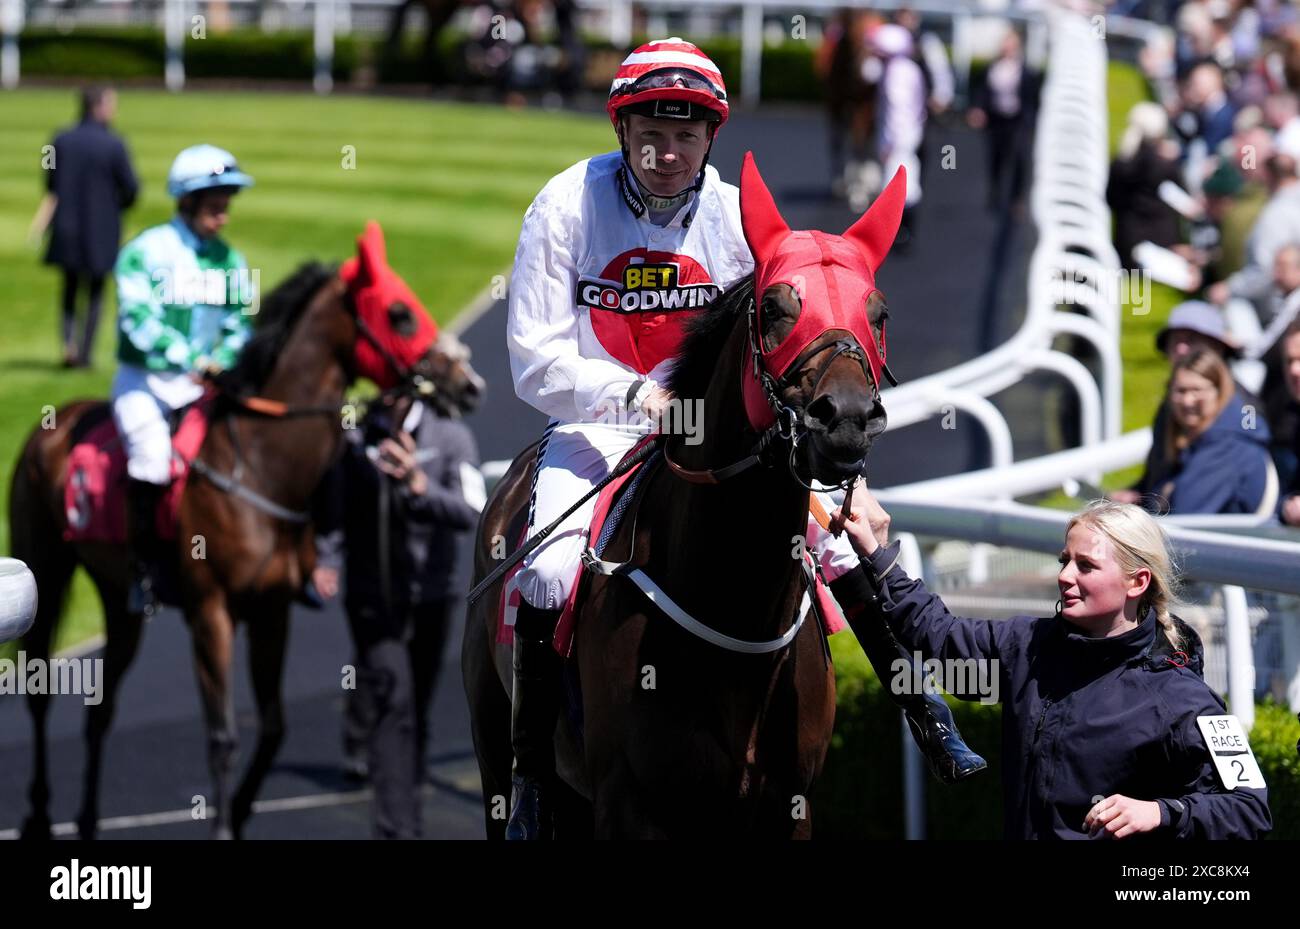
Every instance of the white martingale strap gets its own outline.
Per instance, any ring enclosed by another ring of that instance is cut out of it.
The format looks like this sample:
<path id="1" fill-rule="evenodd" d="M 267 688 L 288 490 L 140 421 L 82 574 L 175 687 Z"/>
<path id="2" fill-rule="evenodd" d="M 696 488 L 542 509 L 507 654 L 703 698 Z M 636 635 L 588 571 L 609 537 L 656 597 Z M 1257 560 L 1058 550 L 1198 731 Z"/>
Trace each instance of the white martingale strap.
<path id="1" fill-rule="evenodd" d="M 714 645 L 730 651 L 748 654 L 765 654 L 777 651 L 789 645 L 802 627 L 812 602 L 809 589 L 805 589 L 797 616 L 791 628 L 779 638 L 760 642 L 738 639 L 721 633 L 696 620 L 675 603 L 654 581 L 639 568 L 631 568 L 626 564 L 601 560 L 589 546 L 582 553 L 582 562 L 589 571 L 606 576 L 618 575 L 630 579 L 654 605 L 685 630 Z"/>

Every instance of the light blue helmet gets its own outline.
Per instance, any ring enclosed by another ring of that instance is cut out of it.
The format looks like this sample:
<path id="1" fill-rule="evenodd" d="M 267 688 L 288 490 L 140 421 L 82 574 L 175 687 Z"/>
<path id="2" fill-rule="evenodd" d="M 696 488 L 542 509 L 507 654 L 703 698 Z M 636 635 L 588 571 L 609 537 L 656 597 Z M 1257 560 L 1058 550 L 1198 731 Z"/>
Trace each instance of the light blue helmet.
<path id="1" fill-rule="evenodd" d="M 254 182 L 253 178 L 241 170 L 232 154 L 213 145 L 199 144 L 185 149 L 178 154 L 169 172 L 167 184 L 169 196 L 176 198 L 201 190 L 222 187 L 242 188 L 252 186 Z"/>

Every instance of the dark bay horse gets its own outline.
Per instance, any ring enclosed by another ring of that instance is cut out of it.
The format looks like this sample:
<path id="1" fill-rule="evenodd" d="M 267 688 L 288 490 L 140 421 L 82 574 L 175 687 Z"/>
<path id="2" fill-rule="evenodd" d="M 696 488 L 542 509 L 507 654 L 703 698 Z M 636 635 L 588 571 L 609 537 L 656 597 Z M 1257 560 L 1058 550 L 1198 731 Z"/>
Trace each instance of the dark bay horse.
<path id="1" fill-rule="evenodd" d="M 809 477 L 833 485 L 856 478 L 887 419 L 879 397 L 885 305 L 873 278 L 898 229 L 903 189 L 898 178 L 844 237 L 789 232 L 748 156 L 740 190 L 745 233 L 756 260 L 756 275 L 732 288 L 688 326 L 669 385 L 677 399 L 702 404 L 703 440 L 695 446 L 669 435 L 659 441 L 670 466 L 657 468 L 641 482 L 634 514 L 623 520 L 601 558 L 636 565 L 692 618 L 731 639 L 771 643 L 794 631 L 789 644 L 758 655 L 726 650 L 671 622 L 627 576 L 588 574 L 570 661 L 580 685 L 580 734 L 571 714 L 562 714 L 556 737 L 557 769 L 574 794 L 558 799 L 556 834 L 608 837 L 683 837 L 745 834 L 768 837 L 809 837 L 811 792 L 829 746 L 834 716 L 834 677 L 823 627 L 814 617 L 793 629 L 806 584 L 801 553 L 809 516 Z M 462 663 L 482 781 L 488 836 L 503 837 L 510 794 L 510 647 L 495 644 L 500 582 L 473 605 L 467 621 Z M 516 458 L 484 510 L 476 553 L 476 582 L 495 568 L 493 540 L 515 544 L 524 528 L 536 446 Z M 781 262 L 810 247 L 817 257 L 795 274 L 784 273 Z M 748 381 L 765 386 L 756 409 L 745 397 Z M 828 290 L 811 279 L 834 274 L 838 284 Z M 730 469 L 757 454 L 757 464 Z"/>
<path id="2" fill-rule="evenodd" d="M 332 268 L 312 262 L 303 266 L 262 301 L 254 334 L 234 369 L 221 376 L 210 425 L 181 500 L 176 541 L 169 543 L 177 579 L 177 599 L 189 626 L 205 718 L 213 793 L 205 802 L 215 838 L 237 838 L 285 734 L 281 682 L 288 632 L 289 607 L 315 566 L 314 538 L 307 518 L 313 492 L 338 454 L 348 412 L 343 408 L 344 390 L 360 372 L 401 392 L 417 388 L 469 403 L 482 385 L 461 350 L 446 354 L 435 347 L 408 367 L 391 356 L 403 333 L 434 328 L 414 297 L 392 302 L 378 319 L 358 315 L 358 307 L 372 303 L 377 280 L 401 282 L 386 264 L 377 224 L 363 238 L 359 272 L 349 284 Z M 95 835 L 105 739 L 112 721 L 117 688 L 139 647 L 143 620 L 125 609 L 131 562 L 125 545 L 65 542 L 66 516 L 63 497 L 70 448 L 87 420 L 110 415 L 103 401 L 77 401 L 56 412 L 56 429 L 35 429 L 23 448 L 14 473 L 9 505 L 14 555 L 32 567 L 39 588 L 39 613 L 22 646 L 30 659 L 48 657 L 69 579 L 80 564 L 97 586 L 106 616 L 102 702 L 89 707 L 85 733 L 87 754 L 78 827 L 82 838 Z M 259 729 L 255 754 L 237 791 L 231 791 L 238 736 L 231 688 L 235 625 L 246 622 Z M 46 720 L 49 696 L 28 695 L 34 726 L 34 766 L 23 836 L 42 839 L 50 834 Z M 377 351 L 405 369 L 385 376 L 366 367 Z M 207 550 L 197 556 L 195 539 Z"/>

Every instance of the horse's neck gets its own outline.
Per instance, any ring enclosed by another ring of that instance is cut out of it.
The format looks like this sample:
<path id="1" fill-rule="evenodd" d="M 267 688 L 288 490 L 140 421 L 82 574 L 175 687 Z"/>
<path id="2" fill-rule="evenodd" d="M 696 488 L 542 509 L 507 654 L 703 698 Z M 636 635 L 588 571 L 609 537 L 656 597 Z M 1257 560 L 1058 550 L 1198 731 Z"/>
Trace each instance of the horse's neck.
<path id="1" fill-rule="evenodd" d="M 241 418 L 239 425 L 250 447 L 260 450 L 256 469 L 260 483 L 279 500 L 307 501 L 334 458 L 341 435 L 340 414 L 323 412 L 339 408 L 349 379 L 339 359 L 347 341 L 355 336 L 355 326 L 341 317 L 339 301 L 326 295 L 312 303 L 295 326 L 258 395 L 283 403 L 292 409 L 319 408 L 322 413 L 273 419 Z"/>
<path id="2" fill-rule="evenodd" d="M 792 554 L 801 550 L 807 519 L 807 492 L 795 485 L 784 468 L 756 466 L 718 484 L 673 483 L 674 512 L 686 514 L 673 534 L 684 564 L 708 565 L 711 584 L 728 585 L 739 597 L 736 614 L 757 621 L 755 610 L 761 611 L 766 626 L 781 625 L 788 620 L 781 605 L 799 561 Z M 693 447 L 680 440 L 671 443 L 670 452 L 678 463 L 690 469 L 722 468 L 750 455 L 758 437 L 748 430 L 741 389 L 747 333 L 742 321 L 726 342 L 718 369 L 705 393 L 699 431 L 702 441 Z"/>

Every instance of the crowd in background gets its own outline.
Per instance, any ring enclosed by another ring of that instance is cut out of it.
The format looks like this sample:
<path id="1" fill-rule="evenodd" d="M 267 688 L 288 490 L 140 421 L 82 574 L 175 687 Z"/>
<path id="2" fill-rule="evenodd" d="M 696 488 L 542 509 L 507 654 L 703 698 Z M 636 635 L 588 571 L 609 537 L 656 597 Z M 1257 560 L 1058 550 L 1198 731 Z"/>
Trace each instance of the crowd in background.
<path id="1" fill-rule="evenodd" d="M 861 212 L 901 166 L 908 172 L 908 195 L 899 244 L 905 246 L 915 234 L 917 209 L 921 203 L 927 169 L 927 133 L 953 113 L 957 97 L 955 75 L 944 40 L 928 29 L 915 11 L 905 8 L 890 12 L 859 8 L 842 10 L 829 22 L 814 63 L 825 88 L 830 128 L 832 194 L 847 199 L 851 208 Z M 987 204 L 989 211 L 1021 214 L 1030 171 L 1032 135 L 1042 76 L 1026 61 L 1019 32 L 1009 22 L 997 54 L 972 82 L 965 118 L 970 127 L 984 132 L 987 150 Z"/>
<path id="2" fill-rule="evenodd" d="M 1225 513 L 1273 509 L 1284 523 L 1300 526 L 1300 477 L 1295 466 L 1300 415 L 1300 215 L 1300 14 L 1294 5 L 1266 0 L 1192 0 L 1147 11 L 1171 24 L 1149 35 L 1138 57 L 1156 99 L 1131 108 L 1111 169 L 1108 196 L 1115 222 L 1115 243 L 1121 265 L 1178 288 L 1190 299 L 1175 310 L 1160 341 L 1172 364 L 1168 393 L 1156 419 L 1156 438 L 1145 476 L 1128 495 L 1159 511 Z M 1170 332 L 1201 339 L 1194 352 L 1169 352 Z"/>

